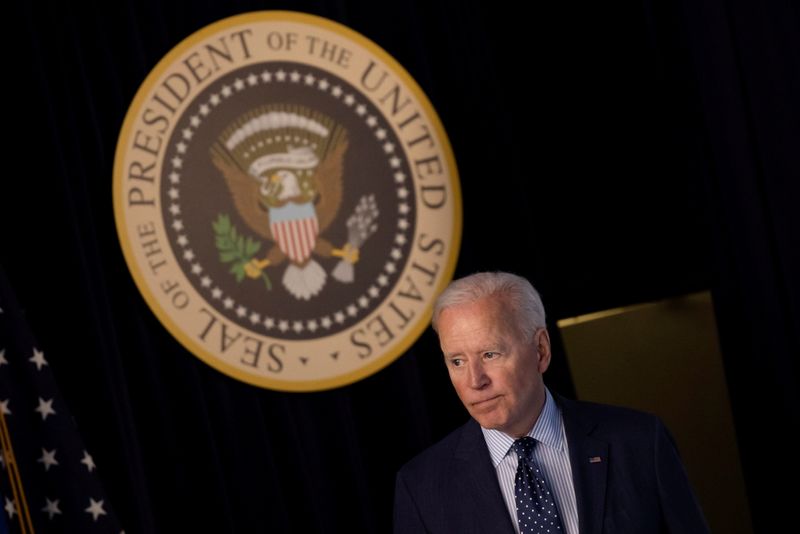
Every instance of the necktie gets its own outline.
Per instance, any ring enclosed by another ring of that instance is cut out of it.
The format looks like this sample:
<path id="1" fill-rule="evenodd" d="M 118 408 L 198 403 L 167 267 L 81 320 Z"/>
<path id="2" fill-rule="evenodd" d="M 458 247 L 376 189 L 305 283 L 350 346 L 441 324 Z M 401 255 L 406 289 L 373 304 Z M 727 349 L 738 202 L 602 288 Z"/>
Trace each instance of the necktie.
<path id="1" fill-rule="evenodd" d="M 515 481 L 515 497 L 520 534 L 547 533 L 563 533 L 564 531 L 553 496 L 538 466 L 532 458 L 532 452 L 537 443 L 532 437 L 524 437 L 515 441 L 512 446 L 519 458 Z"/>

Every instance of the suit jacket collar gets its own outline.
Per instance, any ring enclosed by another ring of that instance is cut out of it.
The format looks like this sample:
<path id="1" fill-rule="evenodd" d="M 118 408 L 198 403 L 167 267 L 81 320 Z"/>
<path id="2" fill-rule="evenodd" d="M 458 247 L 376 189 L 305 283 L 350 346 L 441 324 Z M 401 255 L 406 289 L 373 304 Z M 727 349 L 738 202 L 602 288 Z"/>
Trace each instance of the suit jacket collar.
<path id="1" fill-rule="evenodd" d="M 603 522 L 608 463 L 608 443 L 591 436 L 599 423 L 587 415 L 579 403 L 554 395 L 562 413 L 569 450 L 573 481 L 575 489 L 580 529 L 582 534 L 596 534 L 600 532 Z"/>
<path id="2" fill-rule="evenodd" d="M 608 443 L 592 436 L 599 423 L 582 408 L 580 403 L 552 394 L 562 413 L 568 445 L 581 534 L 600 534 L 603 525 L 608 463 Z M 457 465 L 455 476 L 467 494 L 475 498 L 473 511 L 478 514 L 475 519 L 482 532 L 515 532 L 497 480 L 497 476 L 479 424 L 471 418 L 461 429 L 459 443 L 455 446 L 453 455 Z"/>
<path id="3" fill-rule="evenodd" d="M 496 473 L 483 435 L 478 424 L 475 420 L 471 419 L 461 428 L 461 438 L 454 451 L 454 457 L 457 463 L 457 474 L 467 493 L 475 497 L 473 511 L 477 513 L 476 521 L 481 525 L 480 532 L 493 532 L 514 534 L 514 530 L 509 513 L 502 495 Z"/>

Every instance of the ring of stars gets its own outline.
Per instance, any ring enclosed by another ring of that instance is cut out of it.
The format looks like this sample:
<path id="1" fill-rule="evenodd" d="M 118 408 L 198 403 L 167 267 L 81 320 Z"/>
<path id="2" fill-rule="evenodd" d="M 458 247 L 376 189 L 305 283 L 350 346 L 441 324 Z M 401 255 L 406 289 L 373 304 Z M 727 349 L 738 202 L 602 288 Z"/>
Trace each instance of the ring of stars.
<path id="1" fill-rule="evenodd" d="M 258 73 L 252 72 L 235 80 L 232 85 L 224 84 L 218 91 L 212 92 L 206 101 L 198 103 L 187 127 L 182 130 L 179 141 L 174 145 L 174 156 L 167 161 L 172 167 L 168 175 L 169 187 L 167 194 L 170 200 L 169 211 L 171 218 L 171 227 L 178 233 L 177 244 L 182 248 L 182 258 L 191 264 L 190 272 L 200 280 L 200 285 L 211 299 L 219 301 L 226 310 L 232 310 L 238 317 L 248 320 L 254 326 L 259 325 L 267 331 L 292 332 L 299 334 L 305 331 L 313 333 L 321 329 L 327 330 L 335 325 L 342 325 L 368 310 L 373 299 L 377 299 L 389 283 L 391 278 L 398 273 L 398 265 L 403 258 L 402 247 L 409 242 L 407 232 L 411 227 L 412 206 L 406 200 L 412 193 L 406 185 L 407 176 L 402 170 L 402 159 L 395 151 L 395 145 L 387 139 L 388 130 L 378 117 L 368 112 L 367 106 L 337 84 L 333 84 L 325 78 L 318 78 L 309 72 L 304 74 L 297 69 L 287 72 L 282 69 L 274 72 L 266 69 Z M 374 134 L 384 153 L 388 164 L 392 170 L 395 189 L 398 200 L 396 226 L 393 246 L 380 274 L 365 292 L 337 311 L 323 316 L 305 320 L 288 320 L 261 314 L 242 305 L 224 292 L 205 271 L 192 249 L 181 218 L 180 189 L 183 158 L 196 131 L 222 101 L 248 88 L 271 83 L 301 83 L 330 95 L 342 102 L 355 113 Z"/>

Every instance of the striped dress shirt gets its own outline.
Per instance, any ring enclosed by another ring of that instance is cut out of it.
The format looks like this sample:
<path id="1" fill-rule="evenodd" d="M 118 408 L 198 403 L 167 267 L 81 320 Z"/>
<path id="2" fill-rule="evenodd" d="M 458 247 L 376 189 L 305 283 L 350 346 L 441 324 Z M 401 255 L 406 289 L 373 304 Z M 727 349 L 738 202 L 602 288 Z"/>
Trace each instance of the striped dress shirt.
<path id="1" fill-rule="evenodd" d="M 546 389 L 546 400 L 542 411 L 532 430 L 527 434 L 538 442 L 533 451 L 533 458 L 542 471 L 547 483 L 553 492 L 562 522 L 567 534 L 579 534 L 577 508 L 567 441 L 561 414 L 550 392 Z M 515 529 L 519 533 L 519 527 L 516 513 L 515 496 L 515 479 L 518 462 L 518 457 L 511 447 L 515 439 L 500 431 L 481 428 L 495 468 L 501 490 Z"/>

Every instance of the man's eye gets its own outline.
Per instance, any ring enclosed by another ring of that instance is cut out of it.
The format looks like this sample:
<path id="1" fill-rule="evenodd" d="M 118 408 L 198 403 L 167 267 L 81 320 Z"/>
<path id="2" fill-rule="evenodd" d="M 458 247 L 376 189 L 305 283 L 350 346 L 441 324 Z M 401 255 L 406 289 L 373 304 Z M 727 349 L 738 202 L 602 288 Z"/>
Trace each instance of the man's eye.
<path id="1" fill-rule="evenodd" d="M 460 367 L 462 364 L 463 366 L 463 359 L 459 358 L 455 358 L 450 360 L 451 361 L 451 365 L 455 367 Z"/>
<path id="2" fill-rule="evenodd" d="M 498 353 L 494 352 L 487 352 L 485 353 L 484 354 L 484 358 L 487 359 L 493 359 L 497 357 L 498 355 Z"/>

